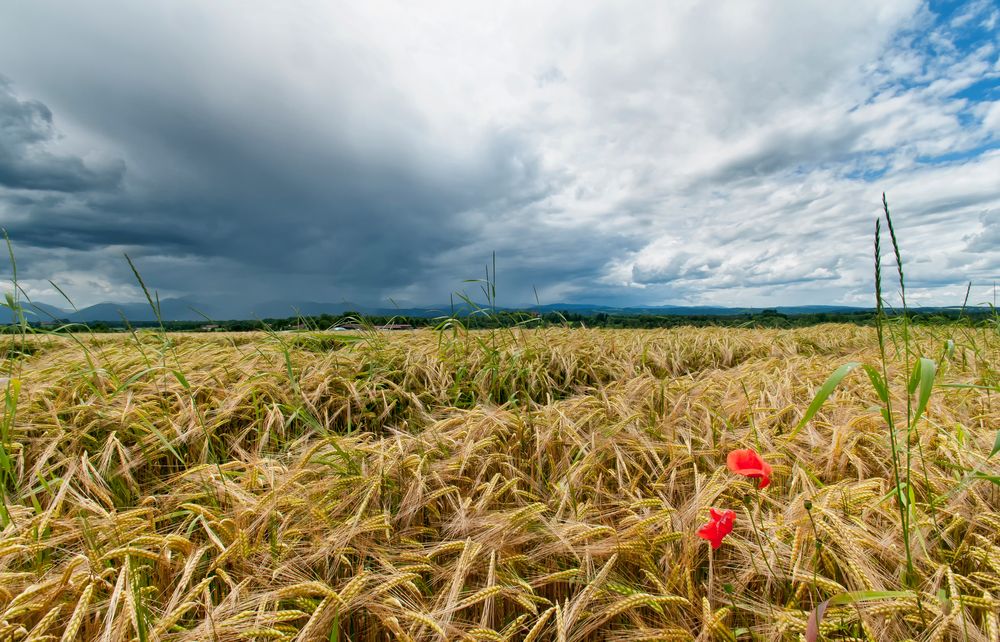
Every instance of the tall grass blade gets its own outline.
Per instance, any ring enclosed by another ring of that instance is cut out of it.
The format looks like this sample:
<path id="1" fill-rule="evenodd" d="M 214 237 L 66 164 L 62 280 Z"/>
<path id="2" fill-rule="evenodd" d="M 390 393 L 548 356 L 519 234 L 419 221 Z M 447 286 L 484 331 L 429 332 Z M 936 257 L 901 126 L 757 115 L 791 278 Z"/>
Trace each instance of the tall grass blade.
<path id="1" fill-rule="evenodd" d="M 801 418 L 789 435 L 789 437 L 793 437 L 797 435 L 806 424 L 811 420 L 844 377 L 861 364 L 858 362 L 849 362 L 839 367 L 835 372 L 830 375 L 817 392 L 814 398 Z"/>
<path id="2" fill-rule="evenodd" d="M 858 591 L 839 594 L 822 602 L 810 613 L 804 638 L 808 642 L 817 642 L 819 638 L 820 627 L 823 618 L 828 608 L 834 606 L 846 606 L 874 600 L 890 600 L 913 597 L 913 593 L 908 591 Z"/>
<path id="3" fill-rule="evenodd" d="M 936 363 L 932 360 L 922 356 L 917 362 L 911 379 L 910 394 L 917 390 L 918 394 L 918 403 L 912 421 L 912 425 L 916 425 L 919 419 L 926 409 L 926 407 L 933 389 L 936 372 Z"/>

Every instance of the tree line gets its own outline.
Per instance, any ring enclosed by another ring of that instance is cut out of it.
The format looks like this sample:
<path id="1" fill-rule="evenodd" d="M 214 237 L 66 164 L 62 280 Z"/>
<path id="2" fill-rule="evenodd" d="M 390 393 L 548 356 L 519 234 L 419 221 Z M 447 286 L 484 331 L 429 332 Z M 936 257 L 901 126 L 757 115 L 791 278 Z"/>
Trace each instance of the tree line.
<path id="1" fill-rule="evenodd" d="M 206 332 L 217 331 L 234 332 L 263 331 L 314 330 L 324 331 L 345 328 L 359 330 L 389 326 L 409 326 L 413 328 L 446 328 L 459 326 L 470 329 L 526 327 L 552 327 L 636 329 L 668 328 L 685 326 L 704 327 L 793 328 L 828 323 L 850 323 L 860 325 L 874 325 L 876 317 L 875 310 L 835 311 L 787 315 L 771 308 L 760 311 L 732 314 L 700 314 L 694 315 L 597 312 L 552 311 L 543 313 L 527 311 L 484 311 L 450 317 L 366 315 L 356 312 L 347 312 L 341 315 L 299 316 L 253 320 L 183 321 L 92 322 L 87 324 L 55 321 L 27 323 L 32 327 L 57 332 L 102 332 L 125 331 L 132 328 L 163 328 L 168 331 Z M 992 309 L 974 309 L 912 310 L 908 312 L 909 321 L 919 324 L 936 325 L 964 322 L 997 324 L 997 314 Z M 0 332 L 20 332 L 19 325 L 0 326 Z M 902 313 L 889 313 L 898 318 Z"/>

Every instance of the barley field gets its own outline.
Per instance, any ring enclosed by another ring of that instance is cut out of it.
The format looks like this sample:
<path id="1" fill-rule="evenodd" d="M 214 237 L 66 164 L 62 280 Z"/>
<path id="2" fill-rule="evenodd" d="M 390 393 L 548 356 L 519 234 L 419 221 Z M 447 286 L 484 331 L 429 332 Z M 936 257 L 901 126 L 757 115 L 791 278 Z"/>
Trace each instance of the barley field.
<path id="1" fill-rule="evenodd" d="M 4 493 L 0 547 L 0 640 L 216 640 L 537 640 L 998 640 L 1000 577 L 1000 455 L 990 455 L 1000 422 L 997 394 L 1000 339 L 995 328 L 913 328 L 908 355 L 899 332 L 889 327 L 884 362 L 874 328 L 825 325 L 798 330 L 694 329 L 631 331 L 568 329 L 338 333 L 165 334 L 157 332 L 2 337 L 5 398 L 0 463 Z M 882 397 L 861 366 L 851 370 L 807 422 L 801 422 L 818 390 L 838 368 L 855 361 L 885 372 L 896 433 L 890 434 Z M 773 469 L 767 488 L 726 468 L 728 452 L 752 447 Z M 716 550 L 697 535 L 712 508 L 735 511 L 733 530 Z M 908 395 L 909 374 L 920 355 L 937 367 L 919 372 Z M 827 599 L 825 611 L 808 632 L 810 614 Z"/>

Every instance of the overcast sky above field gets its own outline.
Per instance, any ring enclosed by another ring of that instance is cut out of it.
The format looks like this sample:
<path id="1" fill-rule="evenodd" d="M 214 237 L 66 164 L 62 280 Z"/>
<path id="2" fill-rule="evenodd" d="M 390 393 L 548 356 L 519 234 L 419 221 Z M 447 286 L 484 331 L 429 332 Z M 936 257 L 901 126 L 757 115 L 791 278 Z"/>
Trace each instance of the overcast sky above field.
<path id="1" fill-rule="evenodd" d="M 103 1 L 0 0 L 0 222 L 14 242 L 22 284 L 36 300 L 59 304 L 51 279 L 80 305 L 142 299 L 122 254 L 127 251 L 159 295 L 200 299 L 300 300 L 418 305 L 439 304 L 479 275 L 495 250 L 501 304 L 542 303 L 782 305 L 811 303 L 872 305 L 871 242 L 881 191 L 889 192 L 915 302 L 958 305 L 971 279 L 974 299 L 987 300 L 1000 273 L 1000 15 L 994 2 L 839 1 L 753 2 L 391 2 Z"/>

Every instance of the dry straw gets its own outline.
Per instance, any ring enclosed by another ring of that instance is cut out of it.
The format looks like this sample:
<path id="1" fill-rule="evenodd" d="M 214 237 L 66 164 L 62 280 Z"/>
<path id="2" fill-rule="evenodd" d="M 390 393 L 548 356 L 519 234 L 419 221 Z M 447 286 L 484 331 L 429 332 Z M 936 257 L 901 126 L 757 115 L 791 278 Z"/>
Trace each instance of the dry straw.
<path id="1" fill-rule="evenodd" d="M 879 396 L 859 372 L 846 376 L 807 423 L 795 428 L 818 388 L 845 362 L 880 363 L 880 347 L 874 330 L 844 324 L 788 331 L 690 328 L 652 331 L 529 329 L 443 334 L 423 331 L 344 343 L 318 333 L 314 344 L 277 335 L 171 334 L 28 336 L 29 351 L 8 351 L 1 374 L 10 382 L 4 428 L 5 506 L 0 556 L 0 639 L 103 640 L 491 640 L 796 639 L 817 604 L 844 591 L 903 591 L 905 596 L 831 607 L 819 630 L 831 639 L 996 639 L 1000 561 L 998 457 L 988 457 L 1000 416 L 995 397 L 1000 341 L 991 327 L 909 328 L 907 339 L 914 354 L 940 354 L 935 389 L 915 429 L 898 431 L 898 452 L 911 461 L 905 510 L 914 573 L 909 575 L 893 462 Z M 708 550 L 694 535 L 708 506 L 739 508 L 751 486 L 718 473 L 730 449 L 756 447 L 774 466 L 773 482 L 754 503 L 754 527 L 742 517 L 714 558 L 714 593 L 708 593 Z M 908 377 L 903 352 L 886 337 L 886 371 L 894 412 L 904 408 Z"/>

